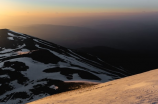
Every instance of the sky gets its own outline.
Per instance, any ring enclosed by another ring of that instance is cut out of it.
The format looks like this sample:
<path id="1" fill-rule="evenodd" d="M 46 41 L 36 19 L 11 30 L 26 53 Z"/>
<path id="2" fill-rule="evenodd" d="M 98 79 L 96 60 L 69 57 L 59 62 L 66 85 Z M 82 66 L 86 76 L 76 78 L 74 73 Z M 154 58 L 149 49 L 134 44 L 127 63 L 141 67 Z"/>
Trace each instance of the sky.
<path id="1" fill-rule="evenodd" d="M 0 21 L 1 25 L 0 26 L 7 25 L 24 25 L 33 24 L 44 23 L 48 24 L 49 23 L 54 24 L 58 24 L 62 23 L 66 25 L 67 23 L 67 19 L 71 20 L 71 18 L 82 18 L 82 20 L 86 19 L 86 17 L 96 18 L 105 16 L 111 16 L 115 17 L 117 15 L 121 15 L 125 13 L 132 13 L 153 12 L 157 12 L 158 10 L 158 1 L 156 0 L 106 0 L 4 0 L 0 2 Z"/>
<path id="2" fill-rule="evenodd" d="M 158 0 L 0 0 L 0 28 L 6 28 L 37 37 L 47 40 L 60 45 L 72 48 L 73 47 L 81 47 L 85 46 L 89 47 L 99 45 L 110 46 L 110 47 L 127 49 L 134 49 L 137 45 L 137 49 L 141 49 L 143 46 L 145 50 L 150 48 L 157 49 L 157 46 L 154 44 L 158 44 L 157 40 L 158 36 L 157 37 L 158 30 L 157 32 L 158 22 Z M 67 25 L 69 27 L 63 27 Z M 83 28 L 77 28 L 81 26 Z"/>

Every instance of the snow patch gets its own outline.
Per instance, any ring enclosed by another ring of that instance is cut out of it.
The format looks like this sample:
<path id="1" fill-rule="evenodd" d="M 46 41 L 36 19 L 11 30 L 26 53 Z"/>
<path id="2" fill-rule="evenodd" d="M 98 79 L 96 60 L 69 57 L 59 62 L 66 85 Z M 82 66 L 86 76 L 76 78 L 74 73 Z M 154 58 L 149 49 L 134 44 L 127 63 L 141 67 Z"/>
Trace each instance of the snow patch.
<path id="1" fill-rule="evenodd" d="M 9 36 L 15 37 L 15 35 L 11 33 L 8 33 Z"/>
<path id="2" fill-rule="evenodd" d="M 7 75 L 0 75 L 0 78 L 9 78 L 7 79 L 11 78 Z"/>
<path id="3" fill-rule="evenodd" d="M 48 88 L 50 88 L 56 90 L 58 89 L 58 86 L 52 85 Z"/>
<path id="4" fill-rule="evenodd" d="M 2 48 L 2 52 L 1 50 L 0 53 L 5 53 L 10 52 L 15 50 L 20 49 L 26 46 L 25 44 L 21 45 L 18 45 L 18 48 L 14 49 L 10 49 Z"/>
<path id="5" fill-rule="evenodd" d="M 4 70 L 15 71 L 15 69 L 8 67 L 10 68 L 6 67 L 8 68 L 2 68 L 2 70 Z"/>
<path id="6" fill-rule="evenodd" d="M 16 32 L 15 31 L 9 30 L 10 31 L 21 35 L 25 35 L 24 34 Z M 10 34 L 11 34 L 11 33 L 10 32 Z M 12 33 L 12 35 L 13 35 L 13 34 Z M 14 34 L 14 36 L 15 36 L 15 35 Z"/>
<path id="7" fill-rule="evenodd" d="M 60 68 L 70 67 L 71 65 L 68 63 L 63 62 L 59 62 L 57 63 Z"/>
<path id="8" fill-rule="evenodd" d="M 7 37 L 9 41 L 10 40 L 14 40 L 14 38 L 12 37 Z"/>

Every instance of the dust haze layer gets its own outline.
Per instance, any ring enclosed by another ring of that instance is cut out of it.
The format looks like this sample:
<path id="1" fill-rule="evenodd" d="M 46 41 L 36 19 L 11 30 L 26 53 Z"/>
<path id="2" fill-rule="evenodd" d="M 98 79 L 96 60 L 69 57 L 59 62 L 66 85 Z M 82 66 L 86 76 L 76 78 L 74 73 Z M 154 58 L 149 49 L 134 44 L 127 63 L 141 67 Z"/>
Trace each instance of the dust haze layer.
<path id="1" fill-rule="evenodd" d="M 110 18 L 98 17 L 92 18 L 94 17 L 76 18 L 67 18 L 67 23 L 57 23 L 61 25 L 52 25 L 53 23 L 48 24 L 26 25 L 20 26 L 18 27 L 12 26 L 11 29 L 24 33 L 27 33 L 32 35 L 33 36 L 48 40 L 49 41 L 71 48 L 91 47 L 96 46 L 106 46 L 124 50 L 151 51 L 158 50 L 156 44 L 158 44 L 157 39 L 158 29 L 157 31 L 158 25 L 158 13 L 156 12 L 154 13 L 147 13 L 124 15 L 114 17 Z M 79 21 L 79 23 L 77 22 L 75 23 L 74 21 Z"/>

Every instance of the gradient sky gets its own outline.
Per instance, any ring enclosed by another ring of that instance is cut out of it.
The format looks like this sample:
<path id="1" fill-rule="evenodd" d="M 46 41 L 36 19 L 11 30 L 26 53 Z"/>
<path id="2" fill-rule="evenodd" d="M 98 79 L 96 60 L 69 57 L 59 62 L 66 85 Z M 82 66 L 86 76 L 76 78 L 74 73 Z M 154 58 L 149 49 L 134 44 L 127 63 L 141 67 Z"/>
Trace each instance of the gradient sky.
<path id="1" fill-rule="evenodd" d="M 42 23 L 50 23 L 51 18 L 54 18 L 54 23 L 58 21 L 62 21 L 65 22 L 64 18 L 71 17 L 79 17 L 92 16 L 90 15 L 96 16 L 96 13 L 98 13 L 97 16 L 108 15 L 110 14 L 104 14 L 107 13 L 115 13 L 113 14 L 140 12 L 153 12 L 158 11 L 158 0 L 4 0 L 0 2 L 0 21 L 1 25 L 8 25 L 29 24 L 33 23 L 36 24 L 41 22 Z"/>
<path id="2" fill-rule="evenodd" d="M 31 35 L 33 34 L 35 37 L 44 37 L 48 36 L 49 40 L 54 42 L 59 43 L 64 46 L 66 43 L 72 45 L 72 43 L 76 48 L 76 43 L 83 46 L 87 44 L 92 43 L 102 45 L 118 47 L 131 47 L 135 44 L 142 42 L 138 47 L 149 46 L 148 48 L 153 46 L 157 47 L 155 43 L 157 44 L 157 40 L 158 12 L 158 0 L 1 0 L 0 5 L 0 28 L 7 28 L 12 29 L 17 26 L 18 30 L 27 30 L 26 28 L 33 25 L 45 24 L 58 25 L 75 26 L 86 27 L 86 29 L 79 29 L 74 27 L 74 29 L 66 27 L 60 27 L 52 31 L 47 31 L 48 26 L 43 25 L 44 27 L 37 28 L 33 27 L 29 27 L 33 30 L 32 34 L 30 30 L 26 31 L 22 31 Z M 98 31 L 105 32 L 105 34 L 96 33 L 95 36 L 92 36 L 91 30 L 87 30 L 87 27 Z M 76 36 L 75 42 L 73 43 L 71 37 L 73 37 Z M 43 33 L 39 36 L 39 33 L 45 32 L 50 34 L 47 35 Z M 56 31 L 57 32 L 52 35 L 51 33 Z M 83 41 L 83 40 L 87 36 L 87 40 Z M 91 42 L 89 38 L 93 38 Z M 85 44 L 81 44 L 81 42 L 85 42 Z M 40 32 L 36 34 L 33 32 Z M 81 35 L 82 31 L 85 31 Z M 73 32 L 70 35 L 69 32 Z M 60 36 L 62 38 L 56 38 Z M 69 40 L 64 40 L 69 38 L 70 36 Z M 75 35 L 78 34 L 78 36 Z"/>

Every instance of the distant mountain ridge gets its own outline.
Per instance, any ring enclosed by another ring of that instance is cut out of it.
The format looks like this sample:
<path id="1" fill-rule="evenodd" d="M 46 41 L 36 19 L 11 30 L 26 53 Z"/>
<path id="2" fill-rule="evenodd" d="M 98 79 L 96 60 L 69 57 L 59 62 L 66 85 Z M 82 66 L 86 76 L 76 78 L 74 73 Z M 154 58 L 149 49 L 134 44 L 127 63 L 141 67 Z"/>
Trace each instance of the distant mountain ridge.
<path id="1" fill-rule="evenodd" d="M 68 49 L 50 42 L 34 37 L 24 34 L 19 33 L 6 29 L 1 29 L 0 32 L 0 90 L 1 88 L 0 95 L 0 100 L 1 104 L 6 104 L 4 103 L 10 104 L 15 103 L 17 104 L 29 102 L 43 97 L 64 91 L 66 91 L 66 85 L 65 81 L 81 81 L 100 82 L 104 82 L 124 77 L 128 75 L 127 71 L 109 64 L 96 57 L 92 55 Z"/>
<path id="2" fill-rule="evenodd" d="M 21 26 L 15 26 L 11 27 L 13 30 L 18 31 L 22 33 L 28 34 L 33 36 L 38 37 L 45 40 L 61 45 L 65 47 L 74 48 L 84 46 L 91 46 L 91 44 L 92 44 L 96 45 L 94 44 L 98 43 L 97 39 L 98 40 L 100 40 L 103 38 L 97 36 L 99 35 L 103 35 L 105 34 L 97 30 L 89 28 L 84 27 L 72 26 L 57 25 L 43 24 L 36 24 L 38 25 Z M 96 40 L 96 43 L 94 41 Z M 88 40 L 89 42 L 86 41 Z"/>

